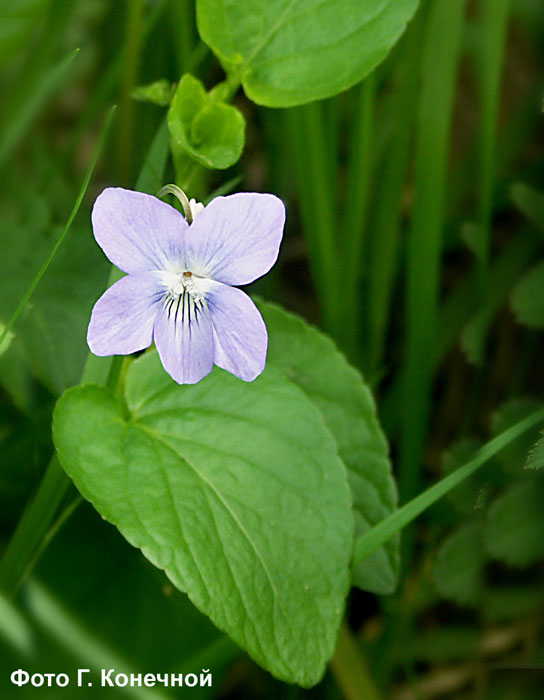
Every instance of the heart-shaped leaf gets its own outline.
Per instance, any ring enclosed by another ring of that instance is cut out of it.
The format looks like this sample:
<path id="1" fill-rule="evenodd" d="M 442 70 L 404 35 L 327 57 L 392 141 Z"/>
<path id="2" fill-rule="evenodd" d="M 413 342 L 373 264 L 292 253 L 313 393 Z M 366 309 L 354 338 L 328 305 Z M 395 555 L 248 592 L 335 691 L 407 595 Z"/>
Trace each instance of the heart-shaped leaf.
<path id="1" fill-rule="evenodd" d="M 336 446 L 318 411 L 300 389 L 270 368 L 250 385 L 217 368 L 205 379 L 195 386 L 177 386 L 164 371 L 154 350 L 135 361 L 127 374 L 125 407 L 105 388 L 90 385 L 72 388 L 58 401 L 54 418 L 54 440 L 62 464 L 86 498 L 158 567 L 164 569 L 173 583 L 255 660 L 283 680 L 309 687 L 320 679 L 333 652 L 349 583 L 349 567 L 353 538 L 351 504 L 344 466 L 336 454 Z"/>
<path id="2" fill-rule="evenodd" d="M 336 440 L 339 453 L 347 468 L 354 505 L 356 536 L 361 535 L 382 520 L 395 509 L 397 501 L 396 488 L 388 455 L 388 447 L 378 421 L 373 397 L 360 374 L 349 364 L 330 339 L 297 317 L 275 305 L 260 301 L 259 306 L 269 330 L 268 363 L 282 370 L 287 377 L 300 386 L 322 414 L 326 424 Z M 382 594 L 394 592 L 397 581 L 399 566 L 399 537 L 393 537 L 353 570 L 353 583 L 362 589 Z"/>

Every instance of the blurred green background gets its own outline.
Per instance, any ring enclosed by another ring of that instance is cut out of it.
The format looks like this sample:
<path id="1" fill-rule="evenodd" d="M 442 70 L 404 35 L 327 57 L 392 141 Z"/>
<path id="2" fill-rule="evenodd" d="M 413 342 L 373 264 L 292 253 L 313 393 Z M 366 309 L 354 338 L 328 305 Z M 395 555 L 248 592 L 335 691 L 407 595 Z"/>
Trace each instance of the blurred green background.
<path id="1" fill-rule="evenodd" d="M 478 446 L 544 403 L 543 343 L 544 313 L 544 149 L 543 125 L 544 5 L 540 0 L 424 0 L 410 27 L 384 63 L 361 84 L 329 100 L 291 109 L 259 108 L 240 92 L 232 100 L 247 119 L 246 146 L 240 162 L 224 172 L 200 169 L 188 194 L 202 199 L 226 183 L 239 190 L 274 192 L 285 201 L 289 220 L 278 266 L 251 290 L 279 302 L 327 330 L 372 385 L 389 439 L 402 503 L 469 458 Z M 109 266 L 90 233 L 90 209 L 97 194 L 108 185 L 134 187 L 152 140 L 165 117 L 166 107 L 134 98 L 136 88 L 163 78 L 173 84 L 187 71 L 211 87 L 224 78 L 219 63 L 197 35 L 194 3 L 187 0 L 0 0 L 0 324 L 6 324 L 66 223 L 110 106 L 119 106 L 77 219 L 43 280 L 0 350 L 0 546 L 4 548 L 53 451 L 49 426 L 56 397 L 78 381 L 87 351 L 85 333 L 92 305 L 105 287 Z M 354 647 L 353 675 L 366 662 L 384 698 L 403 700 L 435 698 L 541 699 L 544 687 L 543 484 L 537 472 L 522 469 L 539 432 L 534 430 L 441 501 L 404 533 L 403 577 L 397 593 L 382 598 L 354 590 L 347 606 Z M 73 490 L 34 567 L 14 599 L 0 599 L 0 697 L 113 696 L 356 700 L 359 696 L 335 663 L 317 688 L 306 691 L 277 682 L 224 637 L 89 505 L 79 503 Z M 8 677 L 16 669 L 74 674 L 77 668 L 157 673 L 213 671 L 212 689 L 116 689 L 88 688 L 16 688 Z M 335 255 L 337 240 L 344 241 L 346 270 L 324 286 L 328 255 Z M 158 185 L 175 181 L 170 164 Z"/>

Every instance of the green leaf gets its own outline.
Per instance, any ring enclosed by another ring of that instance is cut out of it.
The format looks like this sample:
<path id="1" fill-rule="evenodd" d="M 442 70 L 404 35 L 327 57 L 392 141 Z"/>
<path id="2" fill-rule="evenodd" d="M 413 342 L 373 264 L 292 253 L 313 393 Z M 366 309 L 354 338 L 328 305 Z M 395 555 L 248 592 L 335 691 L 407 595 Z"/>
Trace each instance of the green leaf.
<path id="1" fill-rule="evenodd" d="M 175 144 L 203 166 L 210 168 L 225 169 L 237 162 L 243 150 L 245 138 L 245 119 L 235 107 L 214 100 L 213 96 L 206 92 L 201 82 L 189 74 L 185 74 L 178 85 L 168 113 L 168 126 Z"/>
<path id="2" fill-rule="evenodd" d="M 540 262 L 526 273 L 513 290 L 511 297 L 511 307 L 519 322 L 531 328 L 536 328 L 540 329 L 544 328 L 544 262 Z"/>
<path id="3" fill-rule="evenodd" d="M 510 194 L 512 201 L 539 230 L 544 234 L 544 195 L 532 188 L 522 183 L 516 183 L 511 187 Z"/>
<path id="4" fill-rule="evenodd" d="M 168 106 L 171 101 L 173 91 L 171 83 L 165 79 L 161 79 L 150 84 L 138 86 L 132 91 L 131 96 L 136 100 L 148 102 L 161 106 Z"/>
<path id="5" fill-rule="evenodd" d="M 270 0 L 260 3 L 253 3 L 249 11 L 247 0 L 197 0 L 197 22 L 200 36 L 212 49 L 228 73 L 239 78 L 248 97 L 256 103 L 272 107 L 289 107 L 332 96 L 358 83 L 382 61 L 401 35 L 418 6 L 419 0 L 308 0 L 298 3 L 291 0 Z"/>
<path id="6" fill-rule="evenodd" d="M 496 499 L 488 511 L 484 533 L 486 547 L 492 556 L 513 566 L 523 567 L 541 559 L 544 555 L 544 548 L 542 534 L 544 530 L 544 512 L 542 508 L 544 491 L 541 479 L 529 478 L 513 486 L 506 492 Z"/>
<path id="7" fill-rule="evenodd" d="M 496 436 L 536 411 L 543 406 L 543 402 L 527 397 L 517 397 L 504 402 L 492 415 L 491 423 L 492 435 Z M 527 455 L 539 437 L 539 424 L 511 444 L 506 446 L 497 456 L 507 472 L 519 475 L 527 459 Z"/>
<path id="8" fill-rule="evenodd" d="M 544 468 L 544 435 L 541 436 L 537 442 L 528 454 L 527 459 L 525 465 L 525 469 L 529 469 L 538 470 Z"/>
<path id="9" fill-rule="evenodd" d="M 481 525 L 480 521 L 474 521 L 461 527 L 446 540 L 438 552 L 433 569 L 434 580 L 438 589 L 443 596 L 456 602 L 461 605 L 473 605 L 479 603 L 483 590 L 483 569 L 485 562 L 485 555 L 482 544 Z"/>
<path id="10" fill-rule="evenodd" d="M 388 454 L 387 444 L 378 422 L 374 401 L 370 391 L 357 371 L 349 365 L 330 339 L 297 317 L 272 304 L 259 301 L 259 306 L 269 330 L 268 363 L 283 371 L 286 376 L 301 387 L 308 397 L 321 412 L 328 428 L 336 439 L 339 454 L 346 465 L 354 503 L 356 535 L 364 533 L 391 513 L 396 507 L 397 495 Z M 382 594 L 391 593 L 396 586 L 399 566 L 398 538 L 394 537 L 355 568 L 353 572 L 353 584 L 363 589 Z"/>
<path id="11" fill-rule="evenodd" d="M 349 583 L 349 565 L 353 542 L 351 501 L 344 468 L 336 453 L 336 447 L 317 410 L 297 387 L 270 367 L 255 382 L 247 384 L 218 368 L 197 385 L 179 387 L 164 371 L 154 350 L 134 361 L 127 375 L 125 408 L 105 388 L 89 385 L 68 390 L 58 403 L 54 415 L 54 440 L 61 462 L 84 496 L 158 567 L 164 569 L 174 584 L 255 660 L 283 680 L 309 686 L 319 681 L 333 652 Z"/>

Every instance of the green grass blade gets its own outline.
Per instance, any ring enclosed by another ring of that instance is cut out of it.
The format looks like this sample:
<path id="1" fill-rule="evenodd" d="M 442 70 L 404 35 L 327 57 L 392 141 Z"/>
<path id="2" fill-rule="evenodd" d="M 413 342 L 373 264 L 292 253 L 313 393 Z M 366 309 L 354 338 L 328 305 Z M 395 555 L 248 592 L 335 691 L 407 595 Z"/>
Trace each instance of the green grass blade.
<path id="1" fill-rule="evenodd" d="M 0 562 L 0 590 L 12 597 L 36 560 L 36 554 L 54 519 L 58 509 L 71 483 L 70 479 L 61 467 L 56 455 L 53 455 L 40 484 L 36 492 L 25 508 Z M 137 189 L 149 192 L 155 192 L 159 190 L 168 152 L 168 133 L 166 118 L 159 128 L 142 169 L 137 184 Z M 124 357 L 97 357 L 89 352 L 82 376 L 82 382 L 93 383 L 107 383 L 108 379 L 117 376 L 115 365 L 123 362 Z M 109 283 L 113 283 L 121 274 L 113 265 Z"/>
<path id="2" fill-rule="evenodd" d="M 35 638 L 34 631 L 26 619 L 14 605 L 12 602 L 0 595 L 0 636 L 17 652 L 23 656 L 29 658 L 35 651 Z"/>
<path id="3" fill-rule="evenodd" d="M 62 501 L 71 482 L 54 454 L 49 464 L 36 493 L 29 502 L 5 551 L 0 563 L 0 590 L 7 596 L 14 595 L 22 579 L 27 572 L 29 563 L 33 561 L 35 552 L 53 519 Z"/>
<path id="4" fill-rule="evenodd" d="M 218 187 L 209 195 L 204 202 L 205 206 L 209 203 L 215 198 L 219 196 L 224 196 L 229 194 L 233 192 L 243 179 L 242 175 L 238 175 L 230 179 Z"/>
<path id="5" fill-rule="evenodd" d="M 335 654 L 329 665 L 344 700 L 381 700 L 381 695 L 374 681 L 373 675 L 363 654 L 357 639 L 351 631 L 345 621 L 339 631 L 337 646 Z"/>
<path id="6" fill-rule="evenodd" d="M 62 169 L 65 164 L 72 156 L 79 143 L 98 113 L 108 101 L 111 101 L 122 72 L 123 62 L 123 56 L 121 52 L 108 66 L 106 70 L 101 76 L 94 90 L 80 112 L 77 121 L 71 131 L 64 147 L 58 157 L 45 172 L 41 182 L 40 188 L 48 183 L 55 184 L 54 173 Z M 158 0 L 153 6 L 145 20 L 142 36 L 144 43 L 157 24 L 166 6 L 168 0 Z"/>
<path id="7" fill-rule="evenodd" d="M 109 647 L 76 619 L 72 616 L 71 612 L 49 594 L 46 589 L 34 581 L 30 581 L 25 589 L 25 603 L 33 620 L 83 664 L 89 666 L 92 670 L 102 668 L 115 668 L 115 672 L 130 674 L 139 672 L 114 649 Z M 119 688 L 120 694 L 140 700 L 163 700 L 169 696 L 160 689 L 155 689 L 130 684 Z"/>
<path id="8" fill-rule="evenodd" d="M 500 434 L 478 450 L 473 459 L 463 465 L 399 509 L 376 526 L 359 537 L 355 544 L 353 562 L 353 566 L 357 565 L 394 535 L 401 530 L 425 510 L 472 474 L 485 463 L 511 442 L 536 425 L 544 421 L 544 409 L 540 409 Z"/>
<path id="9" fill-rule="evenodd" d="M 374 71 L 356 89 L 356 103 L 353 118 L 354 126 L 349 145 L 349 157 L 343 218 L 340 241 L 342 280 L 342 302 L 337 311 L 343 318 L 339 326 L 342 335 L 337 338 L 341 347 L 351 359 L 358 359 L 362 333 L 361 324 L 362 313 L 360 308 L 361 292 L 361 284 L 364 274 L 363 254 L 365 247 L 368 208 L 374 156 L 373 141 L 373 127 L 376 96 L 376 75 Z"/>
<path id="10" fill-rule="evenodd" d="M 470 318 L 474 308 L 474 290 L 477 286 L 478 272 L 476 264 L 456 286 L 440 307 L 438 330 L 432 365 L 433 370 L 437 369 L 458 340 L 460 332 Z M 505 300 L 513 284 L 534 258 L 543 245 L 542 240 L 531 231 L 526 230 L 521 232 L 508 243 L 495 259 L 490 269 L 489 284 L 493 292 L 488 302 L 496 306 L 496 298 Z M 400 417 L 397 407 L 400 403 L 402 391 L 401 381 L 397 379 L 382 400 L 382 414 L 389 435 L 393 435 L 397 428 Z M 489 313 L 481 310 L 477 314 Z"/>
<path id="11" fill-rule="evenodd" d="M 54 245 L 48 257 L 43 264 L 11 317 L 8 321 L 0 337 L 0 346 L 4 340 L 31 297 L 35 289 L 43 277 L 67 234 L 78 212 L 103 146 L 111 123 L 115 107 L 111 107 L 101 132 L 98 143 L 84 178 L 79 192 L 69 217 L 61 234 Z"/>
<path id="12" fill-rule="evenodd" d="M 341 333 L 341 327 L 336 300 L 338 287 L 340 283 L 337 273 L 338 267 L 338 258 L 335 221 L 334 216 L 332 189 L 329 177 L 329 150 L 326 145 L 321 105 L 316 102 L 284 111 L 290 143 L 304 232 L 308 245 L 308 254 L 317 296 L 320 304 L 323 326 L 336 339 Z"/>
<path id="13" fill-rule="evenodd" d="M 542 247 L 542 241 L 529 230 L 524 230 L 514 237 L 497 256 L 489 271 L 489 286 L 490 292 L 472 319 L 470 317 L 474 308 L 474 290 L 477 286 L 478 272 L 475 267 L 456 287 L 441 307 L 438 339 L 436 347 L 436 367 L 441 363 L 456 341 L 463 326 L 468 322 L 469 324 L 463 331 L 464 345 L 467 352 L 466 335 L 475 331 L 470 329 L 471 324 L 481 327 L 484 321 L 487 327 L 506 299 L 512 287 Z"/>
<path id="14" fill-rule="evenodd" d="M 479 77 L 480 101 L 480 118 L 478 142 L 479 183 L 478 188 L 478 230 L 477 250 L 479 266 L 479 292 L 483 300 L 488 287 L 492 207 L 496 165 L 497 124 L 503 56 L 509 12 L 510 0 L 482 0 L 482 41 Z M 472 361 L 479 364 L 482 359 L 487 327 L 485 324 L 479 332 L 475 332 L 472 337 L 472 351 L 470 356 Z"/>
<path id="15" fill-rule="evenodd" d="M 2 168 L 44 103 L 62 81 L 68 69 L 79 52 L 77 48 L 49 71 L 33 90 L 29 91 L 22 107 L 15 112 L 3 130 L 0 140 L 0 168 Z"/>
<path id="16" fill-rule="evenodd" d="M 137 77 L 141 52 L 144 9 L 144 0 L 133 0 L 126 5 L 127 13 L 125 39 L 123 54 L 123 71 L 121 85 L 120 114 L 117 138 L 117 161 L 119 177 L 119 181 L 122 186 L 127 186 L 130 180 L 130 169 L 131 165 L 135 102 L 131 94 L 137 83 Z"/>
<path id="17" fill-rule="evenodd" d="M 179 75 L 189 71 L 190 67 L 191 54 L 197 42 L 195 27 L 196 23 L 194 3 L 190 0 L 172 0 L 171 6 L 172 18 L 173 22 L 172 29 L 175 39 L 175 46 Z"/>
<path id="18" fill-rule="evenodd" d="M 438 315 L 439 281 L 442 251 L 442 234 L 451 120 L 456 72 L 460 48 L 466 0 L 442 0 L 432 5 L 423 48 L 422 83 L 419 110 L 415 170 L 415 198 L 407 251 L 406 330 L 406 359 L 403 371 L 402 430 L 400 447 L 399 488 L 402 499 L 410 498 L 420 490 L 421 454 L 424 446 L 430 407 L 433 357 Z M 444 40 L 444 27 L 448 28 L 447 41 Z"/>
<path id="19" fill-rule="evenodd" d="M 516 237 L 508 247 L 509 255 L 501 254 L 488 277 L 489 281 L 489 289 L 477 310 L 462 330 L 461 345 L 466 355 L 472 362 L 477 363 L 480 357 L 480 350 L 483 345 L 489 329 L 498 312 L 503 306 L 512 288 L 519 279 L 521 274 L 534 259 L 534 256 L 542 246 L 541 241 L 528 230 Z M 467 304 L 466 308 L 472 309 L 474 304 L 474 285 L 466 291 Z M 449 330 L 444 329 L 445 334 L 440 343 L 446 342 Z"/>
<path id="20" fill-rule="evenodd" d="M 495 172 L 495 154 L 497 135 L 497 125 L 503 57 L 509 13 L 510 0 L 482 0 L 482 51 L 480 71 L 480 98 L 481 106 L 479 142 L 480 181 L 479 186 L 479 223 L 482 240 L 481 249 L 483 253 L 482 265 L 486 266 L 489 259 L 490 239 L 490 223 Z"/>
<path id="21" fill-rule="evenodd" d="M 399 58 L 396 80 L 397 88 L 390 105 L 394 129 L 380 170 L 381 174 L 375 193 L 375 214 L 373 219 L 368 270 L 367 344 L 365 352 L 365 366 L 370 376 L 375 376 L 382 364 L 385 338 L 392 294 L 398 266 L 403 201 L 403 191 L 405 187 L 416 106 L 421 39 L 424 15 L 420 10 L 404 40 L 403 50 Z"/>

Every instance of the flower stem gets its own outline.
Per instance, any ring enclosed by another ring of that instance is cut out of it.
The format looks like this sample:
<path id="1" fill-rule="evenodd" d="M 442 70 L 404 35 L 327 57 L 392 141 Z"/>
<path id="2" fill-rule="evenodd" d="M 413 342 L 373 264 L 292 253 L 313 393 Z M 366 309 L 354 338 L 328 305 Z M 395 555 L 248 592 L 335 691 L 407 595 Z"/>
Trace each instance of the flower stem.
<path id="1" fill-rule="evenodd" d="M 157 194 L 157 197 L 162 197 L 167 194 L 173 194 L 178 200 L 181 203 L 186 220 L 190 225 L 192 222 L 192 213 L 188 197 L 182 189 L 176 185 L 172 184 L 169 184 L 162 187 Z"/>

